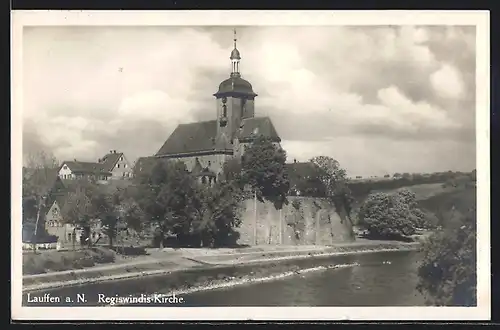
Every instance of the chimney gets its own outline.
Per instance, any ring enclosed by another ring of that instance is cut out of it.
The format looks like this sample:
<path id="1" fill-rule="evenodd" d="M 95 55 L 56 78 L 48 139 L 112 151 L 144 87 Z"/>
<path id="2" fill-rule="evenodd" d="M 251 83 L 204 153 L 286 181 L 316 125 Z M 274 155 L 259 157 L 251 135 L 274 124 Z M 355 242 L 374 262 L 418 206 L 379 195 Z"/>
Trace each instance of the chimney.
<path id="1" fill-rule="evenodd" d="M 294 159 L 294 163 L 297 163 L 296 159 Z"/>
<path id="2" fill-rule="evenodd" d="M 116 155 L 116 150 L 114 150 L 113 151 Z"/>
<path id="3" fill-rule="evenodd" d="M 74 162 L 77 162 L 77 160 L 78 159 L 74 158 Z"/>
<path id="4" fill-rule="evenodd" d="M 109 154 L 110 152 L 110 154 L 114 152 L 111 150 L 110 150 Z"/>

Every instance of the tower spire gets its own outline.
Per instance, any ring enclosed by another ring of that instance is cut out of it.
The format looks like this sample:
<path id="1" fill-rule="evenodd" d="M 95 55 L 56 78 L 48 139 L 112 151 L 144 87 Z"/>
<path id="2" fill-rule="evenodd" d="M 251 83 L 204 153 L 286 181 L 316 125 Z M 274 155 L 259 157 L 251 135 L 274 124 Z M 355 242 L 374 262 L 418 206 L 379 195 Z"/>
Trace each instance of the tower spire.
<path id="1" fill-rule="evenodd" d="M 231 53 L 230 59 L 231 59 L 232 68 L 231 75 L 233 77 L 239 77 L 240 75 L 239 68 L 239 64 L 241 57 L 240 58 L 240 53 L 236 46 L 237 39 L 236 34 L 236 29 L 233 29 L 234 38 L 233 39 L 234 43 L 234 47 Z"/>

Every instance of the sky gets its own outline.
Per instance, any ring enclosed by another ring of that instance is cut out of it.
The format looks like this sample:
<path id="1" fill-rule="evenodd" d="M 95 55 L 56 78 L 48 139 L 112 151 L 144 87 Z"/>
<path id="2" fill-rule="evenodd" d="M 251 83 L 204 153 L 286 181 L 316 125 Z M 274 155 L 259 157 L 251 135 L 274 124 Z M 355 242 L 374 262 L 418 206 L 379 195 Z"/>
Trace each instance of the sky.
<path id="1" fill-rule="evenodd" d="M 265 27 L 236 27 L 241 58 L 240 70 L 243 78 L 251 82 L 256 93 L 256 116 L 270 116 L 281 138 L 289 160 L 306 161 L 312 157 L 322 155 L 336 158 L 350 175 L 368 176 L 399 172 L 471 171 L 476 165 L 475 128 L 475 28 L 462 26 L 373 26 Z M 230 73 L 230 53 L 233 46 L 233 27 L 97 27 L 59 26 L 55 27 L 25 27 L 23 37 L 23 157 L 40 149 L 51 151 L 59 160 L 95 161 L 111 150 L 124 152 L 129 161 L 155 154 L 178 124 L 215 118 L 216 110 L 213 94 Z"/>

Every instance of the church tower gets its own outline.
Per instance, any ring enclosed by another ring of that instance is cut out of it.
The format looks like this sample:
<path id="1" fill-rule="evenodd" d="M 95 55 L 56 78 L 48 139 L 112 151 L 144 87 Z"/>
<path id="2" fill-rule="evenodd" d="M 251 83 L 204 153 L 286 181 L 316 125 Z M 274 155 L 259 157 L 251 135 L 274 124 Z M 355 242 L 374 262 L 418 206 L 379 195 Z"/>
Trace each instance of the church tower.
<path id="1" fill-rule="evenodd" d="M 236 30 L 234 30 L 234 47 L 230 55 L 231 65 L 231 70 L 230 77 L 222 82 L 219 86 L 219 91 L 213 95 L 216 97 L 217 117 L 217 135 L 216 140 L 220 144 L 225 140 L 232 143 L 240 127 L 242 119 L 249 118 L 253 118 L 255 113 L 254 108 L 254 100 L 257 94 L 253 92 L 252 85 L 241 77 L 240 68 L 240 64 L 241 56 L 236 44 L 237 40 L 236 35 Z"/>

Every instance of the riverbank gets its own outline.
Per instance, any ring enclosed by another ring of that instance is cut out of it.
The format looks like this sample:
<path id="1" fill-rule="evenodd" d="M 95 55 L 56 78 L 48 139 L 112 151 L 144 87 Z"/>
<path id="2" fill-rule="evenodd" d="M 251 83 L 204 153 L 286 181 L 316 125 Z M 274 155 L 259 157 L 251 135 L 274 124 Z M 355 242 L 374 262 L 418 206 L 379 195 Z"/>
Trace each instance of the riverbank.
<path id="1" fill-rule="evenodd" d="M 338 255 L 370 253 L 388 251 L 406 251 L 418 249 L 420 243 L 411 243 L 376 241 L 357 242 L 337 244 L 333 246 L 268 246 L 233 249 L 175 249 L 150 250 L 148 256 L 138 257 L 132 261 L 115 264 L 90 267 L 82 269 L 23 276 L 23 292 L 30 292 L 112 281 L 126 280 L 148 276 L 153 276 L 184 273 L 191 271 L 199 274 L 197 270 L 209 270 L 217 272 L 217 269 L 238 268 L 247 268 L 244 272 L 250 274 L 262 268 L 266 268 L 270 263 L 273 267 L 277 265 L 300 259 L 328 257 Z"/>

